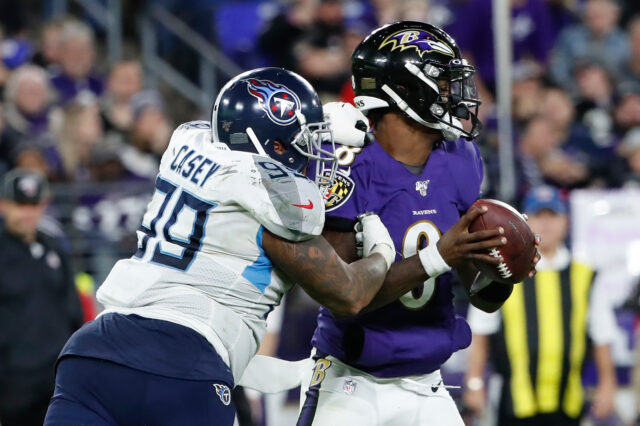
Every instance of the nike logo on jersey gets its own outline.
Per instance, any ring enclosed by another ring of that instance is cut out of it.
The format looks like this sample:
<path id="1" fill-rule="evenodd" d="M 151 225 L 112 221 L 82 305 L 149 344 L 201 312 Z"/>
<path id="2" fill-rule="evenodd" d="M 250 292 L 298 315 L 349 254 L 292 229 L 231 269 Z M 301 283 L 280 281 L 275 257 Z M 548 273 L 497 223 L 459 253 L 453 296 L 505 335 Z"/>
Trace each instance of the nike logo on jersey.
<path id="1" fill-rule="evenodd" d="M 313 208 L 313 204 L 311 200 L 309 200 L 307 204 L 292 204 L 293 206 L 300 207 L 306 209 L 311 209 Z"/>

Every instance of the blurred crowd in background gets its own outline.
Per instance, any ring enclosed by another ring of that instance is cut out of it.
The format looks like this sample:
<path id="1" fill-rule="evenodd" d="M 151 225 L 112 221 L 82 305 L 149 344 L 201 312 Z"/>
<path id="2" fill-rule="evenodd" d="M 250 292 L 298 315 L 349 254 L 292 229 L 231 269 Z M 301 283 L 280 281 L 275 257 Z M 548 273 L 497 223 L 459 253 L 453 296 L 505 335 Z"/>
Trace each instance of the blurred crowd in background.
<path id="1" fill-rule="evenodd" d="M 132 255 L 136 242 L 134 232 L 144 211 L 161 156 L 176 125 L 184 121 L 209 118 L 209 111 L 200 110 L 169 89 L 150 80 L 141 60 L 138 14 L 145 12 L 145 0 L 122 2 L 126 53 L 120 62 L 108 63 L 105 57 L 105 34 L 82 11 L 71 8 L 69 16 L 50 16 L 46 1 L 1 2 L 0 12 L 0 177 L 15 167 L 34 168 L 47 176 L 53 187 L 53 201 L 48 210 L 49 228 L 61 236 L 74 256 L 75 271 L 100 283 L 117 258 Z M 640 187 L 640 2 L 633 0 L 511 0 L 511 36 L 513 40 L 513 118 L 517 198 L 511 201 L 515 206 L 528 189 L 544 183 L 558 187 L 567 195 L 572 189 Z M 467 59 L 476 66 L 481 100 L 480 116 L 486 127 L 477 141 L 485 161 L 484 195 L 497 197 L 499 178 L 492 0 L 313 0 L 251 1 L 161 0 L 153 3 L 161 4 L 194 29 L 243 70 L 261 66 L 281 66 L 297 72 L 309 80 L 325 102 L 335 100 L 352 101 L 350 54 L 362 39 L 378 26 L 400 20 L 424 21 L 442 27 L 456 39 Z M 198 80 L 194 56 L 159 28 L 160 54 L 188 79 Z M 290 314 L 306 315 L 310 322 L 288 323 L 287 336 L 311 336 L 315 313 L 304 296 L 295 293 L 289 298 L 302 300 L 288 308 Z M 282 338 L 279 350 L 292 359 L 308 356 L 309 343 Z"/>
<path id="2" fill-rule="evenodd" d="M 69 16 L 43 20 L 42 10 L 32 10 L 27 2 L 4 7 L 0 15 L 2 56 L 0 67 L 1 167 L 4 171 L 20 165 L 40 169 L 54 182 L 96 182 L 152 180 L 175 121 L 208 116 L 208 111 L 183 108 L 179 102 L 167 106 L 158 90 L 147 88 L 137 44 L 135 24 L 125 33 L 130 52 L 127 59 L 109 65 L 100 59 L 101 43 L 90 22 Z M 640 7 L 636 1 L 598 0 L 512 0 L 513 76 L 513 115 L 519 197 L 530 187 L 545 182 L 567 189 L 596 186 L 611 188 L 640 183 L 640 16 L 633 15 Z M 377 26 L 399 20 L 426 21 L 442 27 L 455 38 L 469 60 L 477 67 L 483 105 L 480 112 L 487 127 L 478 141 L 487 163 L 486 195 L 494 194 L 498 182 L 493 34 L 491 0 L 330 0 L 190 2 L 190 8 L 175 0 L 164 0 L 160 2 L 209 40 L 242 69 L 278 65 L 298 72 L 311 81 L 325 101 L 340 99 L 348 101 L 354 97 L 350 85 L 350 54 L 363 37 Z M 162 52 L 186 76 L 192 76 L 194 65 L 180 44 L 165 37 Z M 144 11 L 144 2 L 131 2 L 124 17 Z"/>

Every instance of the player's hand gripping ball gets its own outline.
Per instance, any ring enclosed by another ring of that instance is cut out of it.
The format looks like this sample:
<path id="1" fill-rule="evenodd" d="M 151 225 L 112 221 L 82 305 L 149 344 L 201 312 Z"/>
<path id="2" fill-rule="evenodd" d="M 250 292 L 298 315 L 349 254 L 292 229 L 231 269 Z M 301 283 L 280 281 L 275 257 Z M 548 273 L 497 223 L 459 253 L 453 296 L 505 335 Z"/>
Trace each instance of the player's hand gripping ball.
<path id="1" fill-rule="evenodd" d="M 486 276 L 492 280 L 508 284 L 513 284 L 523 281 L 532 270 L 533 260 L 537 253 L 536 238 L 522 214 L 506 203 L 497 200 L 487 199 L 480 199 L 475 202 L 473 206 L 486 206 L 489 210 L 473 221 L 469 227 L 469 232 L 494 229 L 501 226 L 504 230 L 504 235 L 507 239 L 507 244 L 489 251 L 490 256 L 502 257 L 503 261 L 497 266 L 485 262 L 474 260 L 474 265 Z"/>

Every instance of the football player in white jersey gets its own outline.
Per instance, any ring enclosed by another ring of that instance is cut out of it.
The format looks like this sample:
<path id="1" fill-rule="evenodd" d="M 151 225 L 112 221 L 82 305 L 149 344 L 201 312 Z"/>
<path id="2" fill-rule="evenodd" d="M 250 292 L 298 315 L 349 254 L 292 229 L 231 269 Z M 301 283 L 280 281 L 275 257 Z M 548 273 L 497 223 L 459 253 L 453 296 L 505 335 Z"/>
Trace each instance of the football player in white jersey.
<path id="1" fill-rule="evenodd" d="M 377 216 L 365 216 L 361 221 L 364 259 L 346 265 L 321 236 L 324 218 L 324 203 L 317 186 L 302 174 L 310 159 L 330 164 L 336 158 L 320 148 L 321 140 L 331 139 L 329 123 L 324 121 L 322 106 L 313 88 L 299 76 L 283 69 L 265 68 L 238 75 L 222 89 L 214 106 L 211 123 L 199 121 L 184 124 L 176 129 L 161 162 L 155 191 L 138 232 L 138 251 L 132 258 L 118 261 L 98 292 L 98 300 L 106 307 L 103 313 L 72 336 L 63 350 L 57 364 L 56 389 L 47 414 L 45 425 L 140 425 L 232 425 L 235 411 L 229 393 L 258 348 L 265 331 L 265 318 L 295 282 L 301 285 L 310 295 L 339 316 L 355 315 L 372 300 L 395 256 L 394 244 Z"/>

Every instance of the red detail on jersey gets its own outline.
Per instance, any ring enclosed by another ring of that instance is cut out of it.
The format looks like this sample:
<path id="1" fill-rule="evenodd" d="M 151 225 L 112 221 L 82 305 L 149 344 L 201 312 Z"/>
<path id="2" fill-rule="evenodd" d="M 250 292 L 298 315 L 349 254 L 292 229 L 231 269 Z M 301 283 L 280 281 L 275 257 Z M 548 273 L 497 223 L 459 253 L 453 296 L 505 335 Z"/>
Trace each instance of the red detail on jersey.
<path id="1" fill-rule="evenodd" d="M 311 200 L 309 200 L 307 204 L 291 204 L 294 206 L 303 208 L 307 209 L 311 209 L 313 208 L 313 204 Z"/>

